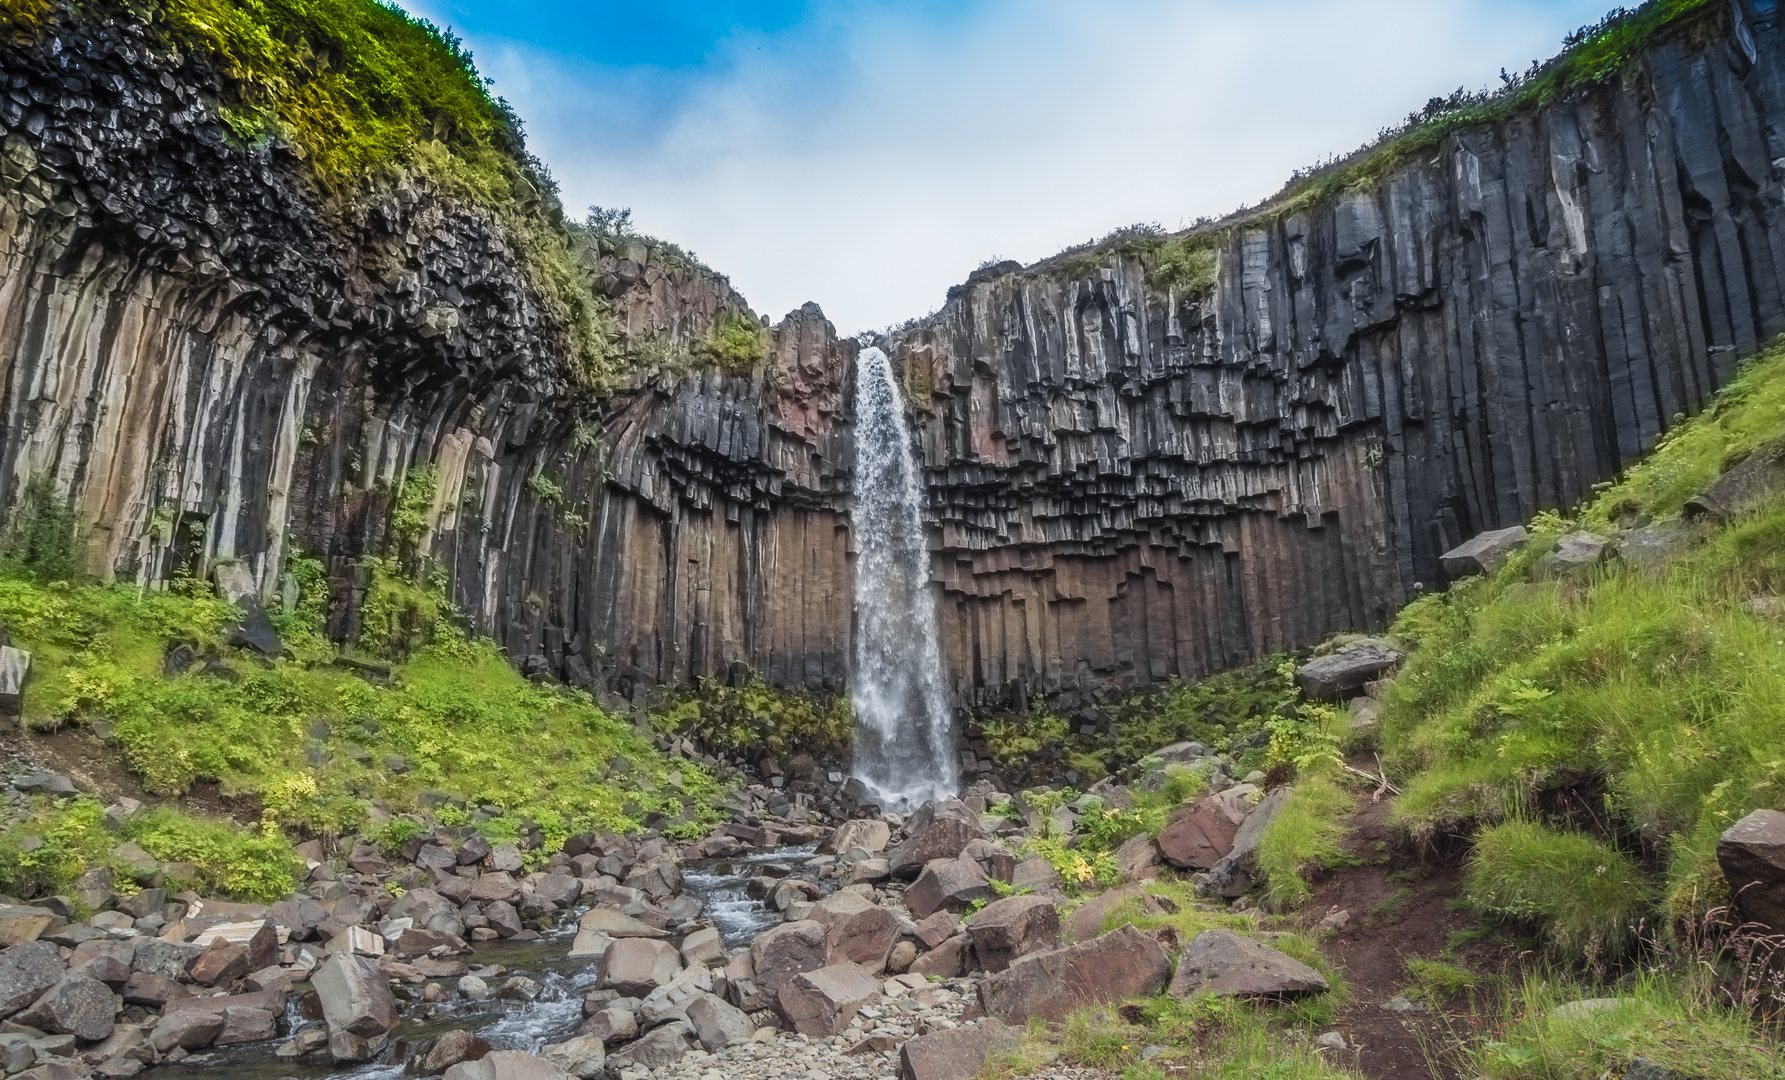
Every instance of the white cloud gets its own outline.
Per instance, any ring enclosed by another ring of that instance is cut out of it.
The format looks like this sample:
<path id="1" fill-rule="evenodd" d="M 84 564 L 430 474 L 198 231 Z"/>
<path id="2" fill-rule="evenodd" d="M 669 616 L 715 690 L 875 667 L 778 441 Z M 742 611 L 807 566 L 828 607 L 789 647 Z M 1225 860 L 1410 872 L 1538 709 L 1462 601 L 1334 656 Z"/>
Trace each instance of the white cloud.
<path id="1" fill-rule="evenodd" d="M 1155 220 L 1172 227 L 1260 200 L 1278 189 L 1293 169 L 1352 149 L 1426 100 L 1462 85 L 1477 89 L 1556 51 L 1563 33 L 1597 16 L 1605 0 L 1528 4 L 1486 0 L 1244 3 L 1221 0 L 988 0 L 969 14 L 919 20 L 888 6 L 861 4 L 776 35 L 733 37 L 696 73 L 606 68 L 517 42 L 471 38 L 483 67 L 527 121 L 533 150 L 555 170 L 567 207 L 630 206 L 641 229 L 692 249 L 731 279 L 758 310 L 778 316 L 815 299 L 844 332 L 882 326 L 936 308 L 947 289 L 988 257 L 1034 260 L 1132 221 Z"/>

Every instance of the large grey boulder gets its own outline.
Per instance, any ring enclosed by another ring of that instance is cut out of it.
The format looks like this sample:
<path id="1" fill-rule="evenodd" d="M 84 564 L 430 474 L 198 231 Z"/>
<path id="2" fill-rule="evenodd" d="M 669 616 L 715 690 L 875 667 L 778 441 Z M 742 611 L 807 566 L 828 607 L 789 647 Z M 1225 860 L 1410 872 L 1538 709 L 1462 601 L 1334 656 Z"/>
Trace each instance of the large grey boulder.
<path id="1" fill-rule="evenodd" d="M 611 1075 L 618 1076 L 625 1071 L 642 1069 L 650 1071 L 675 1065 L 691 1048 L 679 1024 L 670 1024 L 653 1031 L 607 1056 L 607 1068 Z"/>
<path id="2" fill-rule="evenodd" d="M 369 1040 L 385 1035 L 395 1027 L 399 1019 L 396 1003 L 381 967 L 375 961 L 347 952 L 335 952 L 313 975 L 311 981 L 316 992 L 330 1035 L 330 1054 L 338 1061 L 363 1060 L 370 1054 Z"/>
<path id="3" fill-rule="evenodd" d="M 604 1042 L 601 1038 L 590 1035 L 581 1035 L 563 1042 L 544 1046 L 541 1051 L 545 1058 L 572 1076 L 587 1080 L 592 1080 L 604 1074 L 606 1054 Z"/>
<path id="4" fill-rule="evenodd" d="M 1556 541 L 1553 549 L 1538 561 L 1536 571 L 1538 578 L 1549 580 L 1575 576 L 1586 572 L 1602 564 L 1611 552 L 1611 541 L 1607 538 L 1583 531 L 1577 531 L 1565 535 Z"/>
<path id="5" fill-rule="evenodd" d="M 886 822 L 876 819 L 856 819 L 845 822 L 831 833 L 817 848 L 819 854 L 841 855 L 857 848 L 873 853 L 884 852 L 891 840 L 891 828 Z"/>
<path id="6" fill-rule="evenodd" d="M 878 998 L 882 992 L 880 981 L 855 964 L 845 963 L 801 974 L 785 985 L 778 994 L 779 1011 L 798 1032 L 813 1037 L 827 1037 L 840 1033 L 864 1006 Z"/>
<path id="7" fill-rule="evenodd" d="M 1722 834 L 1717 845 L 1717 858 L 1737 908 L 1746 920 L 1763 925 L 1775 934 L 1785 932 L 1785 813 L 1764 809 L 1752 812 L 1738 821 Z"/>
<path id="8" fill-rule="evenodd" d="M 704 1049 L 709 1052 L 749 1042 L 756 1032 L 756 1025 L 745 1013 L 711 994 L 700 994 L 685 1005 L 685 1013 Z"/>
<path id="9" fill-rule="evenodd" d="M 1785 440 L 1778 440 L 1752 452 L 1742 461 L 1726 471 L 1706 490 L 1688 501 L 1685 510 L 1689 517 L 1726 520 L 1758 506 L 1772 494 L 1785 489 Z"/>
<path id="10" fill-rule="evenodd" d="M 1268 946 L 1230 930 L 1220 929 L 1201 932 L 1184 952 L 1168 990 L 1171 995 L 1180 998 L 1197 995 L 1289 998 L 1328 990 L 1327 980 L 1312 968 Z"/>
<path id="11" fill-rule="evenodd" d="M 927 864 L 907 891 L 905 897 L 907 907 L 914 918 L 926 918 L 939 909 L 961 914 L 972 907 L 975 901 L 989 902 L 999 896 L 979 864 L 973 859 L 962 857 L 938 858 Z"/>
<path id="12" fill-rule="evenodd" d="M 31 1004 L 62 978 L 66 969 L 57 946 L 49 941 L 31 941 L 10 947 L 0 953 L 0 1020 Z"/>
<path id="13" fill-rule="evenodd" d="M 893 945 L 901 938 L 901 928 L 895 916 L 858 892 L 845 890 L 833 894 L 814 905 L 809 917 L 826 928 L 827 964 L 852 962 L 875 974 L 883 971 Z"/>
<path id="14" fill-rule="evenodd" d="M 1405 658 L 1403 653 L 1388 641 L 1376 638 L 1363 638 L 1350 643 L 1327 655 L 1316 658 L 1301 666 L 1297 672 L 1298 683 L 1306 696 L 1326 700 L 1337 700 L 1362 691 L 1366 684 L 1377 679 L 1400 664 Z"/>
<path id="15" fill-rule="evenodd" d="M 966 920 L 966 928 L 973 941 L 976 955 L 986 972 L 1003 971 L 1021 957 L 1054 948 L 1060 932 L 1060 920 L 1052 900 L 1043 896 L 1025 895 L 1008 897 L 993 902 Z"/>
<path id="16" fill-rule="evenodd" d="M 1440 563 L 1447 577 L 1456 579 L 1476 574 L 1492 573 L 1499 568 L 1512 553 L 1526 541 L 1529 533 L 1523 525 L 1483 532 L 1440 556 Z"/>
<path id="17" fill-rule="evenodd" d="M 643 998 L 672 981 L 683 968 L 678 950 L 668 942 L 642 938 L 629 938 L 615 942 L 606 952 L 599 988 L 616 990 L 625 996 Z"/>
<path id="18" fill-rule="evenodd" d="M 957 858 L 972 840 L 989 838 L 978 823 L 978 816 L 957 799 L 942 802 L 926 805 L 913 816 L 906 826 L 907 838 L 888 852 L 889 867 L 894 877 L 908 880 L 916 877 L 931 861 Z"/>
<path id="19" fill-rule="evenodd" d="M 637 1015 L 628 1009 L 610 1006 L 589 1016 L 578 1029 L 578 1034 L 598 1037 L 607 1045 L 630 1040 L 638 1035 Z"/>
<path id="20" fill-rule="evenodd" d="M 445 1080 L 569 1080 L 570 1074 L 553 1062 L 541 1057 L 519 1051 L 500 1050 L 491 1052 L 476 1060 L 466 1061 L 450 1066 L 443 1075 Z"/>
<path id="21" fill-rule="evenodd" d="M 756 987 L 774 1001 L 783 987 L 798 975 L 824 967 L 828 962 L 827 932 L 823 924 L 810 920 L 801 920 L 776 926 L 753 940 L 749 953 Z"/>
<path id="22" fill-rule="evenodd" d="M 82 972 L 68 972 L 30 1006 L 14 1018 L 18 1023 L 52 1033 L 73 1035 L 82 1040 L 93 1041 L 104 1039 L 112 1033 L 116 1015 L 122 1006 L 121 999 L 105 984 Z"/>
<path id="23" fill-rule="evenodd" d="M 1035 1016 L 1057 1023 L 1079 1008 L 1156 994 L 1165 987 L 1171 971 L 1169 960 L 1157 941 L 1128 924 L 1089 942 L 1023 957 L 1002 972 L 989 974 L 977 981 L 977 991 L 983 1012 L 1006 1023 L 1022 1026 Z"/>
<path id="24" fill-rule="evenodd" d="M 661 938 L 669 936 L 667 931 L 650 925 L 618 911 L 601 908 L 591 908 L 578 920 L 579 934 L 604 934 L 612 938 Z"/>

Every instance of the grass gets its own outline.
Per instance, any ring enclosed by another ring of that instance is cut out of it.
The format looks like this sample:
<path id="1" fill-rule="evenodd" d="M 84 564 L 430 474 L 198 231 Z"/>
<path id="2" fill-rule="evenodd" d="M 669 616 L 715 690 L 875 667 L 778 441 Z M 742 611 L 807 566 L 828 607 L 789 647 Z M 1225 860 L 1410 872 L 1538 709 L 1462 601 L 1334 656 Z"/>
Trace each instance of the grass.
<path id="1" fill-rule="evenodd" d="M 1405 995 L 1414 1000 L 1439 1004 L 1481 989 L 1483 984 L 1481 977 L 1464 968 L 1441 961 L 1421 958 L 1409 958 L 1403 961 L 1410 981 Z"/>
<path id="2" fill-rule="evenodd" d="M 426 796 L 447 791 L 458 801 L 430 812 L 512 836 L 535 829 L 549 842 L 586 829 L 637 830 L 648 815 L 662 815 L 671 836 L 694 836 L 716 819 L 717 782 L 695 763 L 666 761 L 632 725 L 601 712 L 583 692 L 530 684 L 494 646 L 459 635 L 444 612 L 418 635 L 421 645 L 379 685 L 332 663 L 333 650 L 303 659 L 250 660 L 221 648 L 222 629 L 234 619 L 228 604 L 198 592 L 141 593 L 127 586 L 47 584 L 0 577 L 0 621 L 34 660 L 24 719 L 30 729 L 106 723 L 128 766 L 150 793 L 177 797 L 199 781 L 217 781 L 225 794 L 258 797 L 264 830 L 287 830 L 300 836 L 349 834 L 367 822 L 374 805 L 391 813 L 421 810 Z M 178 643 L 216 659 L 175 676 L 164 674 L 163 658 Z"/>
<path id="3" fill-rule="evenodd" d="M 1312 894 L 1306 875 L 1343 856 L 1341 843 L 1348 832 L 1346 822 L 1354 811 L 1356 802 L 1340 783 L 1336 770 L 1328 768 L 1301 774 L 1287 803 L 1263 832 L 1255 856 L 1255 875 L 1264 885 L 1264 903 L 1277 910 L 1300 906 Z"/>
<path id="4" fill-rule="evenodd" d="M 1687 923 L 1726 899 L 1714 852 L 1717 835 L 1755 808 L 1785 806 L 1785 630 L 1744 610 L 1744 599 L 1785 590 L 1785 499 L 1775 498 L 1721 528 L 1704 532 L 1655 570 L 1613 565 L 1581 581 L 1529 584 L 1530 569 L 1552 539 L 1578 522 L 1602 529 L 1631 514 L 1665 521 L 1731 462 L 1785 434 L 1785 348 L 1775 345 L 1749 364 L 1705 414 L 1680 426 L 1652 455 L 1567 520 L 1552 513 L 1533 523 L 1534 539 L 1493 577 L 1468 580 L 1407 607 L 1393 631 L 1419 648 L 1386 697 L 1379 726 L 1392 775 L 1406 778 L 1395 819 L 1423 837 L 1521 819 L 1604 835 L 1628 833 L 1665 864 L 1665 880 L 1639 894 L 1667 898 L 1647 913 Z M 1587 791 L 1570 814 L 1555 809 L 1556 792 Z M 1569 865 L 1602 865 L 1582 849 Z"/>
<path id="5" fill-rule="evenodd" d="M 1533 976 L 1502 991 L 1484 1014 L 1477 1016 L 1460 1050 L 1448 1055 L 1461 1074 L 1491 1080 L 1595 1080 L 1607 1076 L 1623 1076 L 1638 1059 L 1650 1061 L 1674 1075 L 1711 1080 L 1760 1080 L 1785 1077 L 1785 1066 L 1770 1036 L 1736 1009 L 1717 1000 L 1708 980 L 1676 972 L 1640 972 L 1611 988 L 1588 986 L 1565 979 Z M 1615 1008 L 1557 1016 L 1556 1007 L 1572 1001 L 1607 997 L 1622 999 Z"/>
<path id="6" fill-rule="evenodd" d="M 1535 926 L 1560 953 L 1575 958 L 1619 958 L 1633 943 L 1636 925 L 1649 910 L 1651 890 L 1638 865 L 1630 857 L 1588 836 L 1557 831 L 1530 821 L 1511 821 L 1482 830 L 1475 840 L 1464 880 L 1464 894 L 1482 913 L 1510 918 Z"/>

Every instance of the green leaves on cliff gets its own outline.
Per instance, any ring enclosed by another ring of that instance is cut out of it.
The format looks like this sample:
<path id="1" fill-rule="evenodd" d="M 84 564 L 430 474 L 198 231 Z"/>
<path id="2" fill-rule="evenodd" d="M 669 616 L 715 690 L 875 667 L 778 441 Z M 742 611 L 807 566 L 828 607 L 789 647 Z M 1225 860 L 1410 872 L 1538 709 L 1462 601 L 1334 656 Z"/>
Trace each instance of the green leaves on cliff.
<path id="1" fill-rule="evenodd" d="M 822 755 L 848 750 L 853 736 L 853 714 L 848 698 L 841 695 L 817 695 L 777 689 L 753 674 L 741 687 L 704 679 L 696 690 L 686 692 L 651 718 L 652 727 L 663 732 L 689 736 L 715 752 L 762 751 L 778 754 L 805 751 Z"/>

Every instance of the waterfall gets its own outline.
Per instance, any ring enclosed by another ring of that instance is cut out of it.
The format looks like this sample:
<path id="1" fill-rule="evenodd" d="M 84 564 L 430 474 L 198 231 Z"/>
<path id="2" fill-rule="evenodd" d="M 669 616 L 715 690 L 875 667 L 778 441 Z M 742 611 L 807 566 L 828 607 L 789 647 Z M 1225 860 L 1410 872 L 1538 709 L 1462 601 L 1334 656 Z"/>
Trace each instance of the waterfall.
<path id="1" fill-rule="evenodd" d="M 853 703 L 856 725 L 854 774 L 885 809 L 911 809 L 929 800 L 950 797 L 958 791 L 952 749 L 952 721 L 940 656 L 936 601 L 930 585 L 929 560 L 922 519 L 925 495 L 912 445 L 912 438 L 889 360 L 880 349 L 868 347 L 857 358 L 855 383 L 857 415 L 853 531 L 856 550 Z"/>

